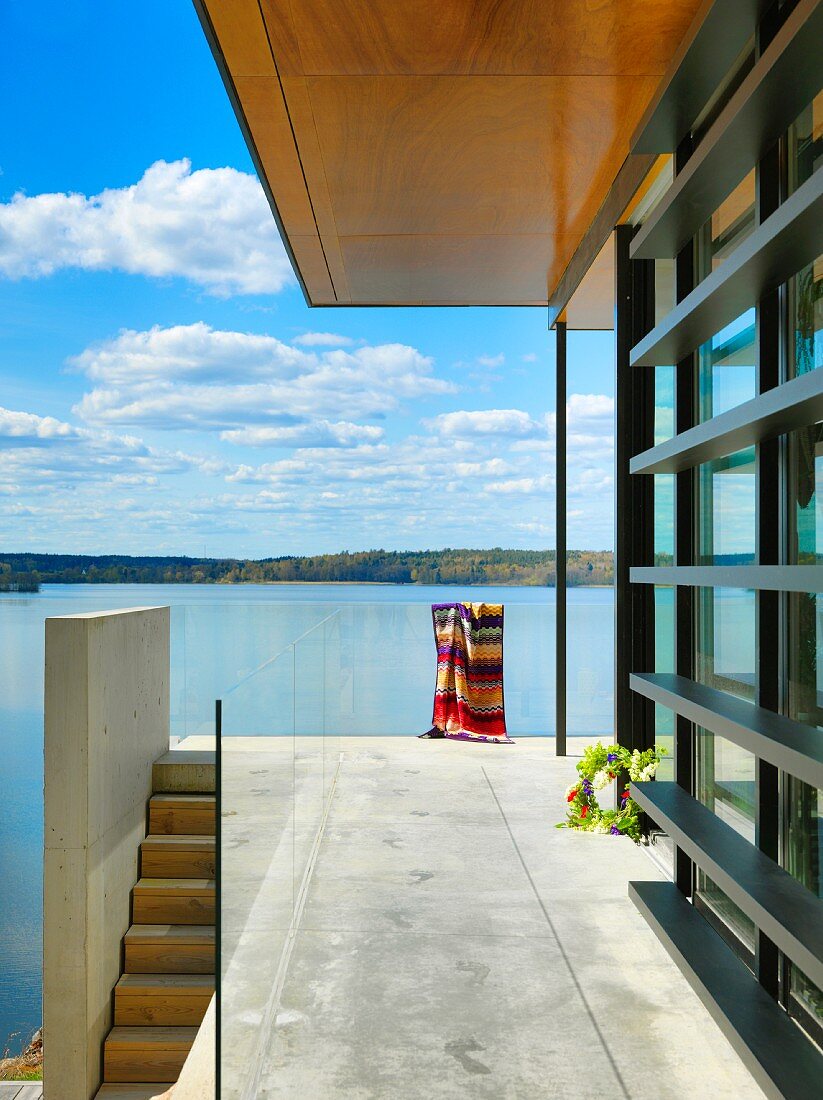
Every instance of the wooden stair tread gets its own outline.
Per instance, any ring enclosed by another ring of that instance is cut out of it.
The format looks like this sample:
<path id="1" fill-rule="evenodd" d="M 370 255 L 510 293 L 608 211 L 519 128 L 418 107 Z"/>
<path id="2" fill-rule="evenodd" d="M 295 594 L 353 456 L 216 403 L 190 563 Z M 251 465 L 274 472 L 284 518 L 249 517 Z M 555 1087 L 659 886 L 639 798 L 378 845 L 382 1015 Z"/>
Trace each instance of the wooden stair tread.
<path id="1" fill-rule="evenodd" d="M 216 832 L 216 796 L 212 794 L 183 793 L 170 791 L 154 794 L 149 801 L 149 833 L 153 835 L 191 835 L 214 836 Z"/>
<path id="2" fill-rule="evenodd" d="M 152 772 L 153 793 L 214 793 L 216 788 L 216 756 L 214 751 L 204 750 L 187 750 L 177 748 L 166 753 L 154 762 Z"/>
<path id="3" fill-rule="evenodd" d="M 215 945 L 215 926 L 155 924 L 133 924 L 124 935 L 127 942 L 154 945 L 161 945 L 171 940 L 179 944 L 196 944 Z"/>
<path id="4" fill-rule="evenodd" d="M 198 1032 L 198 1026 L 120 1026 L 113 1027 L 105 1041 L 106 1048 L 110 1050 L 154 1049 L 161 1050 L 189 1050 Z"/>
<path id="5" fill-rule="evenodd" d="M 182 851 L 198 851 L 211 852 L 215 850 L 216 839 L 213 835 L 191 834 L 149 834 L 141 843 L 141 847 L 145 850 L 161 850 L 178 849 Z"/>
<path id="6" fill-rule="evenodd" d="M 152 993 L 162 989 L 163 996 L 188 995 L 195 993 L 211 994 L 215 986 L 215 978 L 213 974 L 168 974 L 164 973 L 152 974 L 140 974 L 124 973 L 119 979 L 115 989 L 130 994 Z"/>
<path id="7" fill-rule="evenodd" d="M 160 1096 L 170 1088 L 174 1082 L 159 1082 L 155 1083 L 111 1083 L 103 1084 L 95 1096 L 95 1100 L 152 1100 L 156 1097 Z"/>
<path id="8" fill-rule="evenodd" d="M 215 881 L 210 879 L 192 879 L 180 878 L 176 879 L 154 878 L 140 878 L 134 888 L 134 893 L 149 896 L 164 896 L 178 894 L 188 896 L 212 896 L 215 892 Z"/>
<path id="9" fill-rule="evenodd" d="M 216 809 L 216 794 L 203 793 L 169 792 L 157 792 L 150 796 L 150 803 L 160 805 L 169 808 L 183 808 L 200 807 L 206 809 Z"/>

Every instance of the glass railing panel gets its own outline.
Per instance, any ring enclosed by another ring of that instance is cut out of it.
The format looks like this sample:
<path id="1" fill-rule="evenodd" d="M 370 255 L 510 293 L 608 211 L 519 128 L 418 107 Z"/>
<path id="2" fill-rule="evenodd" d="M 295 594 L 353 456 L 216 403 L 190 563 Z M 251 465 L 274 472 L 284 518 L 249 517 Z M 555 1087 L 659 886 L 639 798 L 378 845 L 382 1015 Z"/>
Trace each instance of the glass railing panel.
<path id="1" fill-rule="evenodd" d="M 346 655 L 342 642 L 341 619 L 344 614 L 340 611 L 325 621 L 323 628 L 323 697 L 324 701 L 323 730 L 323 801 L 328 806 L 332 796 L 342 749 L 342 733 L 341 718 L 347 695 L 346 690 L 351 681 L 351 670 L 349 662 L 344 660 Z"/>
<path id="2" fill-rule="evenodd" d="M 294 642 L 294 678 L 292 695 L 294 718 L 294 831 L 293 896 L 298 907 L 322 824 L 331 784 L 326 784 L 325 767 L 326 763 L 325 742 L 327 719 L 327 643 L 329 626 L 339 618 L 340 612 L 335 610 Z"/>
<path id="3" fill-rule="evenodd" d="M 229 1100 L 240 1100 L 262 1053 L 260 1043 L 273 1011 L 278 969 L 293 923 L 296 899 L 294 887 L 296 843 L 294 725 L 295 647 L 291 645 L 269 658 L 223 694 L 221 705 L 220 770 L 220 948 L 221 1056 L 222 1096 Z"/>
<path id="4" fill-rule="evenodd" d="M 592 587 L 573 589 L 574 598 L 569 600 L 567 611 L 567 730 L 568 736 L 587 735 L 609 738 L 614 737 L 614 600 L 612 587 Z M 543 633 L 548 638 L 543 646 L 544 652 L 535 663 L 532 674 L 540 677 L 548 651 L 554 649 L 554 624 L 552 616 L 551 624 L 547 621 Z M 550 728 L 554 731 L 554 711 L 549 718 Z"/>

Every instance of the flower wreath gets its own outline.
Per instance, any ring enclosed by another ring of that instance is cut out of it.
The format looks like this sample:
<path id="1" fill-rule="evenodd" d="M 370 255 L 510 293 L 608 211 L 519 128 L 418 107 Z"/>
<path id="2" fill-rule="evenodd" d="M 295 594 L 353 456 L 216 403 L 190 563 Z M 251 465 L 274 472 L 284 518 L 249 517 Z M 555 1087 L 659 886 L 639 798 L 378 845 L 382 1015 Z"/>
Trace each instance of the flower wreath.
<path id="1" fill-rule="evenodd" d="M 628 785 L 624 782 L 618 808 L 605 810 L 600 807 L 595 792 L 605 789 L 613 782 L 626 779 L 636 782 L 648 781 L 653 777 L 667 750 L 655 747 L 642 752 L 617 745 L 605 746 L 601 743 L 586 747 L 582 758 L 576 766 L 580 779 L 565 790 L 568 809 L 567 821 L 557 824 L 557 828 L 569 828 L 617 836 L 626 835 L 639 844 L 641 838 L 640 821 L 640 806 L 630 798 Z"/>

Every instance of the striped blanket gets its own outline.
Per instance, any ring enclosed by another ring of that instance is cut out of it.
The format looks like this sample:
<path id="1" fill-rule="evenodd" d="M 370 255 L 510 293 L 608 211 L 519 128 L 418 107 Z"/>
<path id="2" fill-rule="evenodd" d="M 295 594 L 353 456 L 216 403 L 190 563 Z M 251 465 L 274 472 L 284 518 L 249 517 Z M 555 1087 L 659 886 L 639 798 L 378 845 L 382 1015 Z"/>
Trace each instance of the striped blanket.
<path id="1" fill-rule="evenodd" d="M 472 740 L 508 743 L 505 721 L 503 689 L 503 605 L 479 603 L 432 604 L 433 625 L 437 650 L 437 676 L 434 702 L 433 727 L 448 737 Z"/>

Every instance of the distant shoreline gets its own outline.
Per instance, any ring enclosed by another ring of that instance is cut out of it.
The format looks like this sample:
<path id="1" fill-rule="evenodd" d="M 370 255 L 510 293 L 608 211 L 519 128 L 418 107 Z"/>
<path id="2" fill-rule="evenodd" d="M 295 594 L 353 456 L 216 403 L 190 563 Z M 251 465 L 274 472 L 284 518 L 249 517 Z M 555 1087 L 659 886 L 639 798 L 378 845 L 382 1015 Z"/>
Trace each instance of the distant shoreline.
<path id="1" fill-rule="evenodd" d="M 401 551 L 371 550 L 304 556 L 286 555 L 262 558 L 195 558 L 166 555 L 0 553 L 0 587 L 24 592 L 45 584 L 288 584 L 435 586 L 556 588 L 555 550 L 448 548 L 440 550 Z M 566 572 L 567 587 L 609 587 L 614 581 L 614 559 L 612 551 L 571 551 L 567 553 Z"/>
<path id="2" fill-rule="evenodd" d="M 546 585 L 489 581 L 479 582 L 465 582 L 449 581 L 433 582 L 351 581 L 292 580 L 288 581 L 236 581 L 232 582 L 216 581 L 201 582 L 185 581 L 113 581 L 99 582 L 77 581 L 41 581 L 41 588 L 60 586 L 72 587 L 84 584 L 90 587 L 105 587 L 109 585 L 159 586 L 170 585 L 177 585 L 195 588 L 210 587 L 226 588 L 251 586 L 272 587 L 307 586 L 340 586 L 401 587 L 406 589 L 427 587 L 500 588 L 532 588 L 555 591 L 557 585 Z M 605 589 L 612 589 L 614 584 L 596 584 L 578 583 L 566 586 L 570 589 L 584 588 Z M 10 592 L 5 594 L 18 596 L 33 594 Z"/>

